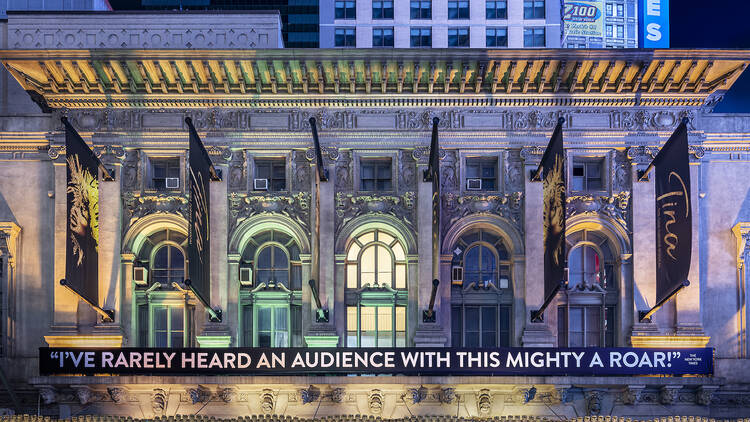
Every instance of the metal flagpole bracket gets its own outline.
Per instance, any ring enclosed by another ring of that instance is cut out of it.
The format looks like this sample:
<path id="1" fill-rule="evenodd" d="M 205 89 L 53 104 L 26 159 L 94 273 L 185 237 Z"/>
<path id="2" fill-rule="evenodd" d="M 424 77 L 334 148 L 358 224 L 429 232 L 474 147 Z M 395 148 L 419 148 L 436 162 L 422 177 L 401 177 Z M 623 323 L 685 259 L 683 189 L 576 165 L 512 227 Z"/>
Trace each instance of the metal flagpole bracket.
<path id="1" fill-rule="evenodd" d="M 660 301 L 652 308 L 648 311 L 638 311 L 639 319 L 640 323 L 646 322 L 651 323 L 651 316 L 667 302 L 673 298 L 683 289 L 689 286 L 690 284 L 689 280 L 686 280 L 678 286 L 668 295 Z"/>
<path id="2" fill-rule="evenodd" d="M 218 308 L 212 309 L 210 305 L 200 293 L 194 288 L 190 279 L 185 279 L 184 283 L 188 288 L 192 292 L 205 308 L 209 313 L 209 320 L 212 322 L 222 322 L 222 310 Z"/>
<path id="3" fill-rule="evenodd" d="M 438 279 L 433 279 L 431 292 L 429 306 L 427 310 L 423 311 L 423 323 L 436 323 L 436 314 L 434 311 L 434 306 L 437 290 L 440 283 Z"/>
<path id="4" fill-rule="evenodd" d="M 325 168 L 322 155 L 322 150 L 320 146 L 317 128 L 316 121 L 315 117 L 309 117 L 309 123 L 311 128 L 313 139 L 314 148 L 316 156 L 316 160 L 317 172 L 319 177 L 319 181 L 323 182 L 327 182 L 329 176 L 328 171 L 329 170 Z"/>
<path id="5" fill-rule="evenodd" d="M 107 323 L 114 323 L 115 310 L 110 310 L 104 309 L 99 306 L 88 299 L 78 291 L 71 285 L 67 283 L 66 279 L 61 279 L 59 284 L 65 287 L 70 291 L 81 299 L 94 309 L 102 318 L 102 322 Z"/>
<path id="6" fill-rule="evenodd" d="M 531 322 L 544 322 L 544 312 L 551 302 L 556 296 L 559 291 L 563 288 L 567 287 L 567 281 L 562 280 L 554 289 L 546 299 L 542 305 L 538 310 L 534 310 L 530 311 Z"/>
<path id="7" fill-rule="evenodd" d="M 323 309 L 319 296 L 319 294 L 316 282 L 314 279 L 310 279 L 308 283 L 309 283 L 310 289 L 317 308 L 316 313 L 316 323 L 329 323 L 329 309 Z"/>

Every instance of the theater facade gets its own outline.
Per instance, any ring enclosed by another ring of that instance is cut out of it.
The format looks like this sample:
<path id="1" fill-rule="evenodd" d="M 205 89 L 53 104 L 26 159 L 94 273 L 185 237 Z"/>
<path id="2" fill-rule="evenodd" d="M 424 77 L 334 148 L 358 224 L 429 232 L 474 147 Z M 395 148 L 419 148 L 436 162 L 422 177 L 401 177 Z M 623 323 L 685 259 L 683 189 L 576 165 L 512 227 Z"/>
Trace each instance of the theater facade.
<path id="1" fill-rule="evenodd" d="M 305 419 L 354 414 L 386 418 L 432 415 L 473 419 L 509 415 L 561 419 L 592 415 L 616 415 L 645 419 L 664 416 L 750 417 L 747 311 L 750 244 L 750 116 L 711 113 L 750 62 L 750 51 L 672 50 L 281 49 L 275 15 L 167 14 L 9 14 L 0 58 L 5 69 L 0 127 L 0 260 L 1 264 L 3 405 L 18 412 L 55 416 L 106 415 L 145 418 L 191 414 L 220 417 L 280 415 Z M 355 347 L 561 347 L 714 348 L 712 376 L 407 375 L 183 375 L 49 376 L 39 374 L 39 347 L 125 348 Z M 693 227 L 690 285 L 659 309 L 650 322 L 639 322 L 638 313 L 655 306 L 655 193 L 653 179 L 639 182 L 639 176 L 684 117 L 688 119 Z M 116 178 L 98 185 L 98 306 L 115 311 L 110 323 L 59 283 L 66 266 L 66 149 L 62 116 L 67 118 Z M 543 322 L 531 322 L 530 314 L 544 302 L 542 183 L 532 178 L 558 119 L 563 118 L 567 178 L 566 235 L 569 283 L 547 308 Z M 184 285 L 188 264 L 188 116 L 222 178 L 210 184 L 210 307 L 223 311 L 221 321 L 212 321 L 198 298 Z M 439 198 L 438 254 L 433 254 L 433 183 L 425 180 L 435 117 L 439 142 Z M 322 158 L 314 150 L 310 117 L 316 120 Z M 424 315 L 433 298 L 434 321 Z M 435 271 L 441 283 L 431 299 Z"/>

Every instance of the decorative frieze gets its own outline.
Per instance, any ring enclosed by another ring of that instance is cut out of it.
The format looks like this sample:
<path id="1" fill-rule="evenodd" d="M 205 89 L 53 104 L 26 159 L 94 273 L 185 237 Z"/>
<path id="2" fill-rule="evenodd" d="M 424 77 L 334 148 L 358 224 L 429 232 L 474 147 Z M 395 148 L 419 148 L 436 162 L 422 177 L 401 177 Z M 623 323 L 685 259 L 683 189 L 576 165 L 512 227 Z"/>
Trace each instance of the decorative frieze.
<path id="1" fill-rule="evenodd" d="M 392 195 L 359 195 L 340 192 L 336 194 L 336 229 L 337 233 L 350 221 L 359 216 L 367 214 L 385 214 L 390 215 L 402 222 L 408 227 L 414 229 L 415 225 L 415 198 L 416 196 L 414 192 L 407 192 L 400 196 Z"/>
<path id="2" fill-rule="evenodd" d="M 577 195 L 569 195 L 567 198 L 566 217 L 570 218 L 577 215 L 599 215 L 607 217 L 618 223 L 625 229 L 629 228 L 630 191 L 623 191 L 610 196 L 597 196 L 589 194 Z"/>
<path id="3" fill-rule="evenodd" d="M 467 195 L 463 196 L 452 193 L 446 193 L 442 195 L 442 219 L 441 217 L 442 231 L 444 234 L 453 224 L 461 218 L 474 213 L 483 213 L 496 215 L 504 218 L 510 222 L 518 229 L 520 233 L 523 233 L 523 192 L 514 192 L 509 194 L 489 195 Z"/>
<path id="4" fill-rule="evenodd" d="M 229 210 L 230 218 L 229 225 L 230 229 L 234 229 L 246 219 L 252 216 L 265 213 L 274 214 L 280 214 L 288 217 L 300 225 L 303 229 L 308 230 L 309 227 L 311 192 L 299 192 L 291 194 L 275 194 L 271 193 L 259 195 L 233 192 L 229 194 Z"/>
<path id="5" fill-rule="evenodd" d="M 125 230 L 140 218 L 153 214 L 159 213 L 178 214 L 187 220 L 188 214 L 188 202 L 187 197 L 167 194 L 142 194 L 131 192 L 125 192 L 123 195 L 123 229 Z"/>

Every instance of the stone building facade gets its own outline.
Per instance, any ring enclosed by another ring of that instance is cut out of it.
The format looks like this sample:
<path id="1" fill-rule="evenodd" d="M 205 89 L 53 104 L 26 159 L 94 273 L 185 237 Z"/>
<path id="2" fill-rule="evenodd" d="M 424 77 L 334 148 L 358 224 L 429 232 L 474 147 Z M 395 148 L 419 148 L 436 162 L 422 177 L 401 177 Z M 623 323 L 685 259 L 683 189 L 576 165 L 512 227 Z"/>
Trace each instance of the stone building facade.
<path id="1" fill-rule="evenodd" d="M 141 30 L 100 25 L 101 15 L 72 16 L 80 30 L 40 25 L 21 15 L 10 19 L 0 58 L 13 80 L 6 80 L 0 129 L 0 247 L 2 307 L 2 367 L 11 387 L 0 398 L 18 411 L 64 417 L 93 414 L 146 418 L 198 413 L 218 417 L 277 414 L 305 418 L 353 414 L 398 418 L 420 415 L 475 417 L 518 415 L 571 418 L 586 415 L 747 417 L 750 411 L 746 330 L 750 241 L 750 117 L 710 113 L 750 61 L 745 51 L 409 50 L 260 50 L 257 42 L 274 40 L 273 32 L 248 20 L 233 28 L 205 17 L 179 43 L 151 45 L 175 37 L 166 17 Z M 177 376 L 51 377 L 38 375 L 38 348 L 45 345 L 98 347 L 359 346 L 558 346 L 715 347 L 713 377 L 362 377 Z M 682 118 L 689 118 L 694 235 L 690 287 L 656 313 L 652 323 L 637 323 L 636 314 L 655 305 L 654 183 L 636 179 Z M 117 178 L 100 184 L 99 303 L 115 311 L 115 322 L 105 323 L 57 282 L 64 277 L 66 194 L 62 116 L 67 117 Z M 542 184 L 531 180 L 557 118 L 565 117 L 564 133 L 570 184 L 566 218 L 572 286 L 555 299 L 542 323 L 532 323 L 528 316 L 543 303 Z M 185 274 L 187 117 L 191 117 L 223 179 L 211 184 L 211 304 L 225 311 L 222 323 L 213 323 L 181 282 Z M 432 117 L 439 117 L 441 192 L 441 243 L 435 323 L 423 323 L 432 283 L 432 184 L 425 181 Z M 316 185 L 309 117 L 317 118 L 328 181 Z M 308 279 L 318 280 L 321 302 L 331 315 L 330 322 L 317 322 Z"/>

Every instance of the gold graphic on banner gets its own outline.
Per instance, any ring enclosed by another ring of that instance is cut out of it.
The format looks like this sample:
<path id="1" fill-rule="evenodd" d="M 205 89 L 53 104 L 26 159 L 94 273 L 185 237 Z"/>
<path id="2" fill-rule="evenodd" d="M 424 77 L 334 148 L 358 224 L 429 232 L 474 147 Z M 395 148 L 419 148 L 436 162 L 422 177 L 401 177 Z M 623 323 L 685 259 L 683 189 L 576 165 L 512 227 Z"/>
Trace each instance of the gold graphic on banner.
<path id="1" fill-rule="evenodd" d="M 99 232 L 98 221 L 98 179 L 87 170 L 82 168 L 77 155 L 67 157 L 67 162 L 70 173 L 70 178 L 68 182 L 67 193 L 73 193 L 73 198 L 70 211 L 69 220 L 73 250 L 73 255 L 77 257 L 77 265 L 81 265 L 84 258 L 84 251 L 80 244 L 89 236 L 93 239 L 96 251 L 98 251 L 98 236 Z"/>
<path id="2" fill-rule="evenodd" d="M 671 231 L 670 226 L 676 222 L 676 210 L 671 208 L 677 206 L 678 202 L 671 202 L 666 202 L 660 205 L 662 211 L 668 218 L 664 225 L 664 232 L 666 233 L 663 237 L 662 241 L 667 245 L 666 249 L 667 253 L 673 260 L 677 260 L 673 252 L 677 249 L 679 242 L 679 236 Z M 689 198 L 686 186 L 680 175 L 673 171 L 669 175 L 668 180 L 671 181 L 674 175 L 680 183 L 682 190 L 671 191 L 657 197 L 657 203 L 668 198 L 675 198 L 680 197 L 684 198 L 685 208 L 685 219 L 689 217 Z"/>
<path id="3" fill-rule="evenodd" d="M 201 173 L 195 174 L 191 167 L 190 172 L 194 188 L 192 194 L 196 195 L 195 202 L 198 206 L 192 211 L 194 215 L 195 243 L 196 248 L 199 252 L 198 257 L 202 263 L 204 246 L 207 239 L 203 239 L 202 235 L 203 231 L 203 217 L 208 207 L 207 200 Z M 206 233 L 208 235 L 207 230 Z"/>
<path id="4" fill-rule="evenodd" d="M 555 265 L 560 265 L 561 249 L 563 248 L 564 236 L 562 236 L 566 205 L 563 202 L 562 196 L 565 192 L 565 185 L 563 180 L 564 164 L 564 157 L 557 155 L 554 166 L 544 179 L 544 196 L 546 203 L 544 209 L 544 243 L 546 246 L 550 235 L 558 239 L 556 245 L 552 245 L 553 257 Z"/>

